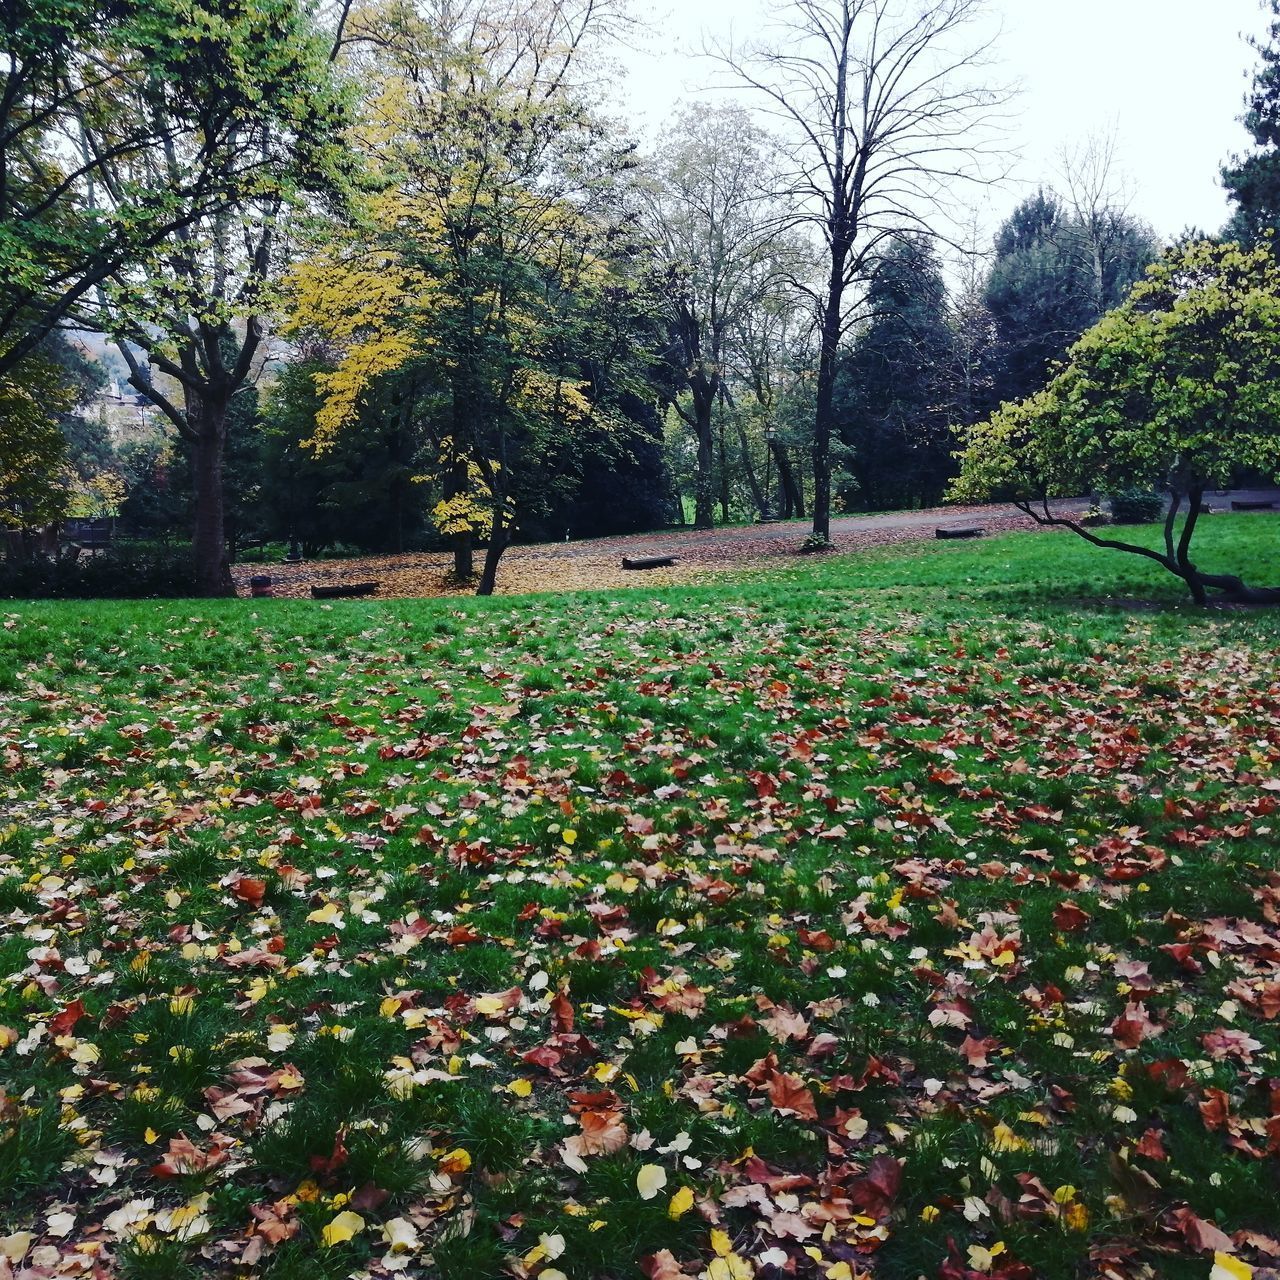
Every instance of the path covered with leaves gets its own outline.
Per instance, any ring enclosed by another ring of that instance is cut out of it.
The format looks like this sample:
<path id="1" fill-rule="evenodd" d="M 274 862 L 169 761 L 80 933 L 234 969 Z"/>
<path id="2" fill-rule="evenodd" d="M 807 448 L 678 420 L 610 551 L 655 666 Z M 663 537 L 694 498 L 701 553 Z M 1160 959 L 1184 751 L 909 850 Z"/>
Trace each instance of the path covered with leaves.
<path id="1" fill-rule="evenodd" d="M 50 606 L 13 610 L 0 637 L 0 1275 L 379 1277 L 902 1278 L 1209 1277 L 1269 1276 L 1280 1263 L 1280 631 L 1257 620 L 1006 609 L 893 576 L 878 597 L 857 562 L 829 561 L 774 587 L 495 602 Z"/>
<path id="2" fill-rule="evenodd" d="M 791 521 L 751 526 L 730 526 L 701 531 L 681 529 L 572 542 L 513 546 L 503 555 L 498 576 L 499 594 L 627 589 L 705 582 L 727 572 L 763 568 L 795 559 L 809 525 Z M 244 563 L 233 568 L 238 591 L 248 595 L 250 578 L 263 572 L 272 576 L 274 596 L 305 599 L 313 586 L 377 580 L 379 598 L 417 598 L 472 594 L 473 585 L 453 580 L 451 556 L 439 553 L 405 553 L 263 566 Z M 833 521 L 833 542 L 838 551 L 849 553 L 933 539 L 935 527 L 979 524 L 989 533 L 1035 529 L 1035 523 L 1009 506 L 955 508 L 841 517 Z M 675 565 L 654 570 L 628 571 L 621 566 L 623 557 L 675 556 Z"/>

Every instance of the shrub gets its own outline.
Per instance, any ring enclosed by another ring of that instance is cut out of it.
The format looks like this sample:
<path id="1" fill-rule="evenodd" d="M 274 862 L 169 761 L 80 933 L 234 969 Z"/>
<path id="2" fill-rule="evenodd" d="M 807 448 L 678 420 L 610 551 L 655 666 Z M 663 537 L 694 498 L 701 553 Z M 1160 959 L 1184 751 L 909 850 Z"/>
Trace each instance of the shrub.
<path id="1" fill-rule="evenodd" d="M 1150 523 L 1160 519 L 1164 511 L 1164 499 L 1162 495 L 1148 490 L 1130 489 L 1110 496 L 1109 503 L 1114 522 L 1120 524 L 1139 524 Z"/>
<path id="2" fill-rule="evenodd" d="M 0 560 L 0 598 L 124 599 L 129 598 L 176 598 L 194 595 L 194 564 L 190 547 L 142 543 L 120 543 L 93 555 L 75 557 L 64 551 L 53 557 L 37 555 L 28 559 L 14 558 Z"/>

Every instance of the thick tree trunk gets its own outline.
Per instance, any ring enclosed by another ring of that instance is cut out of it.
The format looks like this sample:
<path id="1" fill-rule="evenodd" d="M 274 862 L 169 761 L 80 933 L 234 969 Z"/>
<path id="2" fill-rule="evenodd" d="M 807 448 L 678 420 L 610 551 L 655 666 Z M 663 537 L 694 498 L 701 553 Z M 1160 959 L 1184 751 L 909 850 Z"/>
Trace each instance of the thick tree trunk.
<path id="1" fill-rule="evenodd" d="M 187 394 L 188 421 L 196 434 L 193 449 L 193 484 L 195 500 L 193 546 L 197 594 L 206 597 L 221 597 L 235 595 L 227 554 L 223 476 L 227 405 L 225 398 Z"/>

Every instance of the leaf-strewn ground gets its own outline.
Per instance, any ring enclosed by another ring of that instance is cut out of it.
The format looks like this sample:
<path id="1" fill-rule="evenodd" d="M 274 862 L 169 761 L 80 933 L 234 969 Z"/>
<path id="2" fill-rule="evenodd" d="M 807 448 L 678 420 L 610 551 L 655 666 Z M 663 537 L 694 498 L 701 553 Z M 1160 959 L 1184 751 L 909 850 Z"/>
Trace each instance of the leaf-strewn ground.
<path id="1" fill-rule="evenodd" d="M 801 520 L 752 525 L 720 526 L 710 530 L 674 529 L 569 542 L 516 545 L 503 554 L 498 573 L 499 594 L 622 589 L 706 582 L 727 571 L 774 566 L 794 559 L 808 525 Z M 242 563 L 232 568 L 240 594 L 249 595 L 251 578 L 264 573 L 271 577 L 274 597 L 309 598 L 311 586 L 376 580 L 378 598 L 416 598 L 473 594 L 474 585 L 453 578 L 451 555 L 438 552 L 411 552 L 292 563 Z M 836 517 L 831 533 L 837 550 L 848 553 L 933 539 L 935 527 L 980 525 L 988 533 L 1035 528 L 1034 522 L 1009 506 L 954 507 Z M 623 557 L 674 556 L 674 565 L 646 571 L 628 571 L 621 566 Z M 1085 510 L 1086 499 L 1055 505 L 1076 512 Z"/>
<path id="2" fill-rule="evenodd" d="M 1019 534 L 987 542 L 807 563 L 742 586 L 488 601 L 13 606 L 0 641 L 0 1275 L 574 1277 L 1143 1277 L 1267 1274 L 1280 1260 L 1280 624 L 1265 615 L 1186 612 L 1146 571 L 1056 536 Z M 1205 557 L 1248 562 L 1262 555 L 1269 522 L 1222 517 Z M 1101 592 L 1173 605 L 1137 611 L 1093 603 Z"/>

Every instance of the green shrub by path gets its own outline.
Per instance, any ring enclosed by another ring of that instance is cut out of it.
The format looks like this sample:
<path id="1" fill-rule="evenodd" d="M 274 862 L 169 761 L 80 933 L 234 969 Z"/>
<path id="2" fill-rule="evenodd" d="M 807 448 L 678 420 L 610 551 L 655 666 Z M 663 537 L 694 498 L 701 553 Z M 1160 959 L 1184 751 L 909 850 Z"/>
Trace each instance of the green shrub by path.
<path id="1" fill-rule="evenodd" d="M 1126 490 L 1110 496 L 1108 502 L 1112 518 L 1117 524 L 1147 524 L 1160 519 L 1165 509 L 1167 499 L 1161 494 L 1146 490 Z"/>
<path id="2" fill-rule="evenodd" d="M 1064 534 L 1024 535 L 795 560 L 772 572 L 708 587 L 488 600 L 34 602 L 0 606 L 0 1203 L 0 1236 L 30 1229 L 33 1248 L 98 1248 L 121 1275 L 344 1276 L 407 1257 L 410 1274 L 491 1277 L 558 1270 L 573 1280 L 642 1276 L 641 1260 L 668 1249 L 690 1275 L 788 1262 L 799 1277 L 862 1271 L 902 1280 L 972 1261 L 1058 1280 L 1098 1271 L 1204 1277 L 1215 1233 L 1274 1232 L 1275 1156 L 1266 1156 L 1280 1021 L 1269 1017 L 1280 809 L 1280 615 L 1187 608 L 1155 569 L 1096 553 Z M 1206 529 L 1206 558 L 1260 561 L 1280 523 L 1226 515 Z M 1241 1257 L 1269 1265 L 1243 1235 Z"/>

